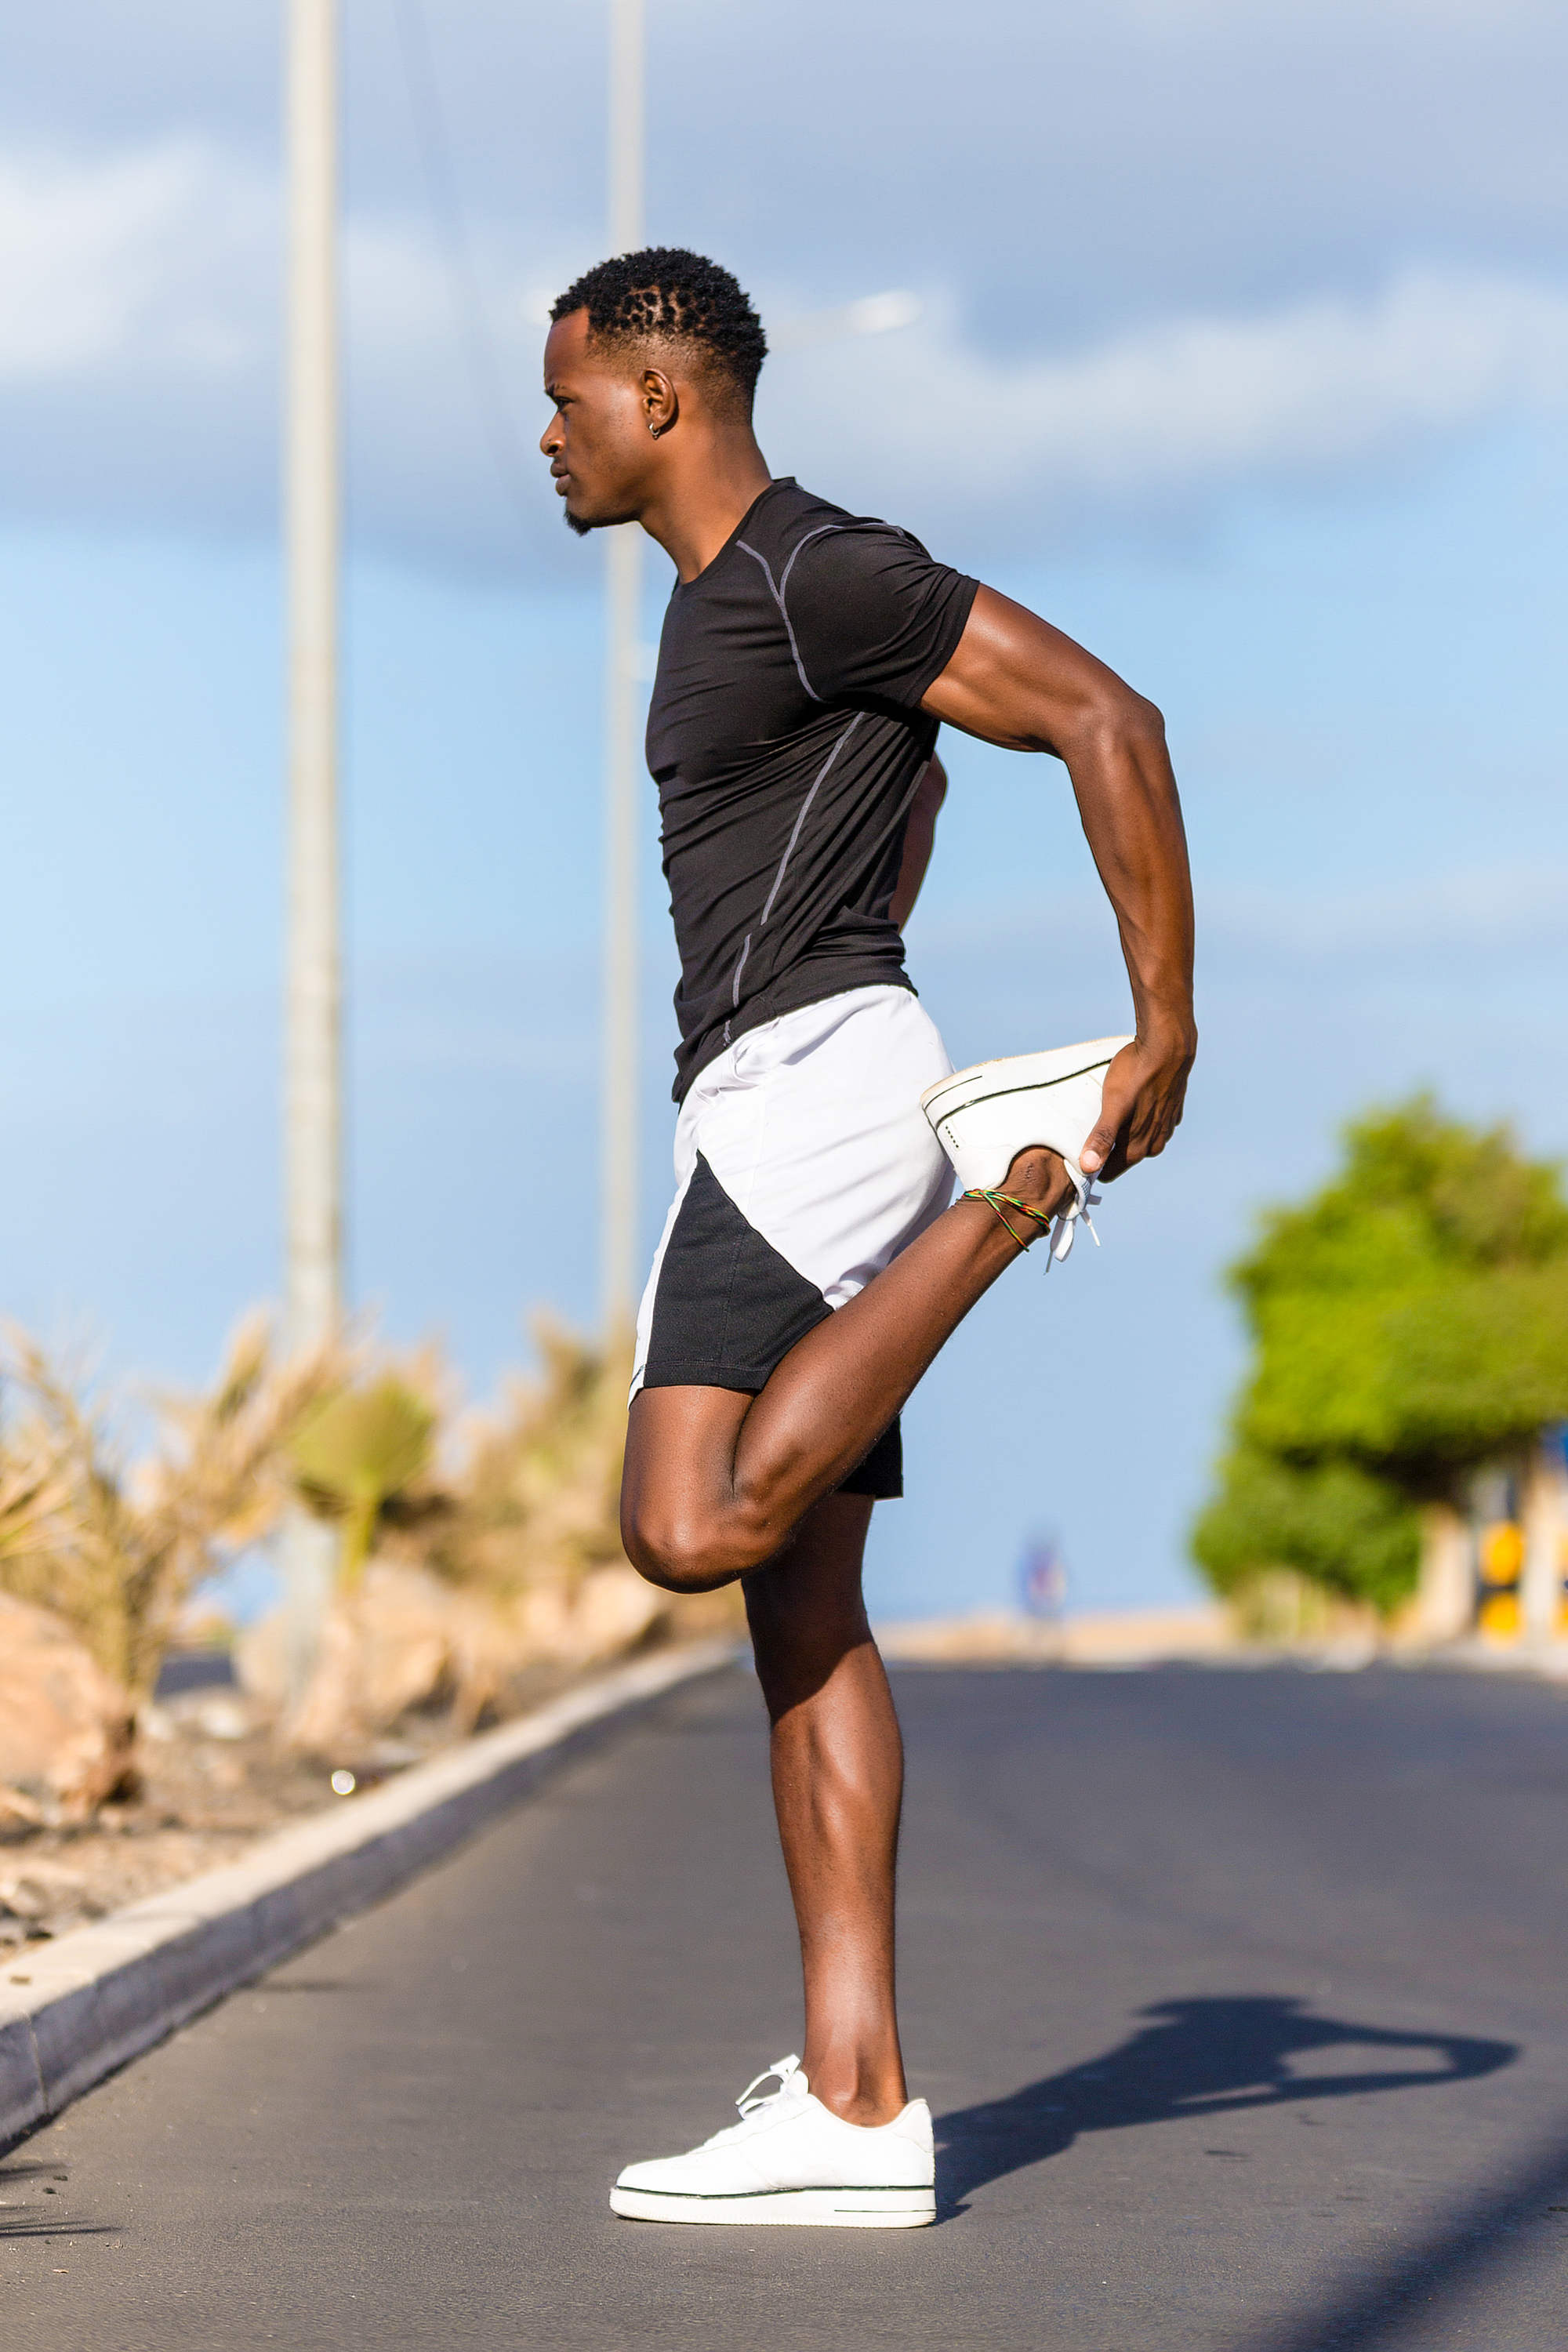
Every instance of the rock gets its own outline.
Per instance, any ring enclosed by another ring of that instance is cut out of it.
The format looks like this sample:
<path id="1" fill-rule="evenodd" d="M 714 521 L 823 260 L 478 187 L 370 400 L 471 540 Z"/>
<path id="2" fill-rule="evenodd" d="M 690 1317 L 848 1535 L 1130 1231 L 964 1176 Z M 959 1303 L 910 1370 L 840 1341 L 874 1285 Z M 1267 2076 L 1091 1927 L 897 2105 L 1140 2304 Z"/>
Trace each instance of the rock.
<path id="1" fill-rule="evenodd" d="M 451 1684 L 455 1630 L 451 1594 L 426 1572 L 377 1562 L 368 1567 L 355 1590 L 336 1599 L 329 1614 L 311 1681 L 287 1729 L 290 1744 L 310 1754 L 328 1755 L 362 1744 L 414 1707 L 433 1704 Z"/>
<path id="2" fill-rule="evenodd" d="M 45 1818 L 84 1820 L 125 1781 L 131 1769 L 134 1717 L 130 1696 L 105 1674 L 63 1621 L 53 1613 L 0 1591 L 0 1782 L 45 1812 Z"/>
<path id="3" fill-rule="evenodd" d="M 623 1565 L 592 1570 L 574 1591 L 553 1584 L 534 1587 L 510 1602 L 472 1589 L 456 1589 L 424 1570 L 373 1560 L 355 1590 L 334 1600 L 310 1686 L 287 1727 L 290 1745 L 324 1758 L 365 1748 L 411 1710 L 450 1703 L 458 1723 L 472 1723 L 502 1696 L 511 1676 L 531 1664 L 583 1666 L 618 1656 L 639 1643 L 668 1612 L 668 1599 Z M 285 1700 L 286 1628 L 280 1613 L 247 1631 L 236 1646 L 236 1668 L 245 1692 L 276 1710 Z"/>
<path id="4" fill-rule="evenodd" d="M 573 1630 L 584 1659 L 609 1658 L 635 1646 L 668 1611 L 668 1596 L 626 1567 L 610 1566 L 589 1572 L 578 1588 L 572 1614 Z"/>
<path id="5" fill-rule="evenodd" d="M 612 1565 L 590 1571 L 574 1590 L 552 1584 L 529 1590 L 517 1605 L 516 1619 L 520 1639 L 520 1662 L 583 1665 L 616 1657 L 637 1644 L 669 1611 L 668 1596 L 648 1584 L 630 1568 Z"/>
<path id="6" fill-rule="evenodd" d="M 84 1874 L 40 1857 L 31 1857 L 17 1869 L 0 1873 L 0 1940 L 13 1944 L 61 1935 L 102 1914 L 104 1906 L 91 1897 Z"/>

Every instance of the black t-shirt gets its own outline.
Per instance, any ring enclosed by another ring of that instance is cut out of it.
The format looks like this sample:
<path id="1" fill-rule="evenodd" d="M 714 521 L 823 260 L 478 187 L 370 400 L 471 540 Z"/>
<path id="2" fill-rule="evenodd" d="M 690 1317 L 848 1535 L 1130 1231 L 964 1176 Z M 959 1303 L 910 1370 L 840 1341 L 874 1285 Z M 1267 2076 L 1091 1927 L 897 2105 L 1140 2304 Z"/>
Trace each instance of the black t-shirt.
<path id="1" fill-rule="evenodd" d="M 889 916 L 913 791 L 934 747 L 938 721 L 920 710 L 920 698 L 952 657 L 978 583 L 934 562 L 913 536 L 879 520 L 857 519 L 784 478 L 765 489 L 703 572 L 674 588 L 664 625 L 647 730 L 647 762 L 659 788 L 664 861 L 683 974 L 675 999 L 680 1031 L 675 1097 L 679 1100 L 700 1069 L 742 1033 L 787 1011 L 870 982 L 908 985 L 900 931 Z"/>

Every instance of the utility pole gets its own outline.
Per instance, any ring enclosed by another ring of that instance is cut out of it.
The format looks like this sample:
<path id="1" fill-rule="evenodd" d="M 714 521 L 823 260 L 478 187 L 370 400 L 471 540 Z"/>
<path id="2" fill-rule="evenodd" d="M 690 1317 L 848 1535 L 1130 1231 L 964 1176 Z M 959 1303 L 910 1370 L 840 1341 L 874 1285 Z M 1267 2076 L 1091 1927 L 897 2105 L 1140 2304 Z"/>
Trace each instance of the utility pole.
<path id="1" fill-rule="evenodd" d="M 628 1325 L 635 1311 L 638 1206 L 638 1032 L 637 847 L 643 762 L 639 740 L 641 526 L 628 523 L 606 532 L 605 820 L 605 924 L 602 980 L 601 1240 L 602 1311 L 606 1335 Z M 643 242 L 644 127 L 644 0 L 609 0 L 608 185 L 610 246 L 613 252 L 635 251 Z"/>
<path id="2" fill-rule="evenodd" d="M 284 461 L 288 672 L 288 884 L 284 1067 L 284 1169 L 286 1344 L 292 1352 L 320 1346 L 336 1328 L 342 1307 L 341 1107 L 341 999 L 337 823 L 339 537 L 340 530 L 338 344 L 336 0 L 287 0 L 287 405 Z M 335 1549 L 331 1528 L 296 1507 L 283 1528 L 279 1554 L 290 1630 L 290 1679 L 297 1697 L 310 1674 L 331 1592 Z"/>

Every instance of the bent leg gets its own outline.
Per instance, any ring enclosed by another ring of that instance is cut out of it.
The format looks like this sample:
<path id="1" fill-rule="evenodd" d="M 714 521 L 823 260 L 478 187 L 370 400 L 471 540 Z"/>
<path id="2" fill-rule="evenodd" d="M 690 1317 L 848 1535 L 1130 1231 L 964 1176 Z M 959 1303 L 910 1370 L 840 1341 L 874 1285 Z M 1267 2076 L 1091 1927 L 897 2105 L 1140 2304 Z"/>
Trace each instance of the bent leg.
<path id="1" fill-rule="evenodd" d="M 894 1990 L 894 1871 L 902 1786 L 902 1746 L 887 1678 L 869 1631 L 861 1593 L 861 1559 L 872 1504 L 865 1497 L 833 1495 L 814 1506 L 778 1559 L 747 1577 L 744 1590 L 757 1668 L 770 1717 L 773 1785 L 781 1840 L 800 1935 L 805 2003 L 805 2069 L 812 2090 L 834 2113 L 857 2125 L 880 2125 L 899 2113 L 906 2101 Z"/>
<path id="2" fill-rule="evenodd" d="M 984 1202 L 960 1200 L 942 1214 L 884 1271 L 791 1349 L 758 1394 L 690 1385 L 641 1390 L 632 1405 L 622 1491 L 622 1535 L 628 1557 L 648 1580 L 677 1590 L 710 1590 L 759 1567 L 778 1553 L 807 1510 L 855 1468 L 893 1419 L 958 1323 L 1021 1251 L 1019 1242 Z M 1019 1155 L 1008 1173 L 1007 1189 L 1049 1215 L 1071 1194 L 1061 1160 L 1052 1152 L 1032 1149 Z"/>

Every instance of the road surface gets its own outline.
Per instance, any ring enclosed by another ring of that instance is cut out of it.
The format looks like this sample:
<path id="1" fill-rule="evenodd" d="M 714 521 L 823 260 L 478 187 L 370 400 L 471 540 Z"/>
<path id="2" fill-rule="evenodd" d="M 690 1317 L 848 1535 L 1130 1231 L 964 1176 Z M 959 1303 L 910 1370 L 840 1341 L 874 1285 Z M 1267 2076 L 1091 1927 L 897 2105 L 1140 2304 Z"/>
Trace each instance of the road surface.
<path id="1" fill-rule="evenodd" d="M 238 2352 L 238 2347 L 408 2352 L 999 2347 L 1016 2352 L 1545 2351 L 1568 2343 L 1568 1692 L 1504 1677 L 1376 1669 L 1355 1675 L 1169 1668 L 1140 1673 L 904 1671 L 896 1679 L 910 1753 L 901 1968 L 910 2073 L 939 2116 L 941 2223 L 918 2233 L 658 2228 L 615 2221 L 605 2191 L 621 2161 L 685 2147 L 723 2123 L 730 2097 L 799 2037 L 790 1919 L 771 1826 L 757 1691 L 739 1670 L 689 1688 L 574 1767 L 451 1862 L 195 2024 L 0 2160 L 0 2336 L 27 2352 Z"/>

